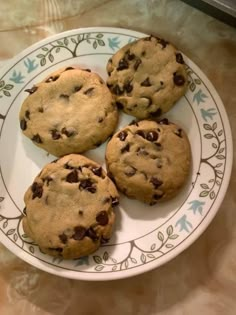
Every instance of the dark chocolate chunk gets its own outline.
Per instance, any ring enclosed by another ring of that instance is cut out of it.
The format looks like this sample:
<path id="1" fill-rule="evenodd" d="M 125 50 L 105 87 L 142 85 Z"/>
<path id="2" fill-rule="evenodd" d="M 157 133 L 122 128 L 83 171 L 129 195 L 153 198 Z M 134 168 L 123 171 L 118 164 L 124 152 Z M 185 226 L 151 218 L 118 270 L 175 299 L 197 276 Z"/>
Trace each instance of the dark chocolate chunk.
<path id="1" fill-rule="evenodd" d="M 175 85 L 180 86 L 184 85 L 185 83 L 185 78 L 180 74 L 174 74 L 173 79 L 173 80 L 175 84 Z"/>
<path id="2" fill-rule="evenodd" d="M 182 138 L 182 129 L 177 129 L 179 130 L 175 131 L 175 133 L 178 137 Z"/>
<path id="3" fill-rule="evenodd" d="M 94 184 L 93 186 L 93 181 L 92 183 L 91 179 L 85 179 L 81 180 L 81 181 L 79 185 L 80 190 L 86 190 L 92 193 L 95 193 L 96 192 L 96 188 Z"/>
<path id="4" fill-rule="evenodd" d="M 162 112 L 161 108 L 159 108 L 155 111 L 150 113 L 151 116 L 154 117 L 159 117 L 162 113 Z"/>
<path id="5" fill-rule="evenodd" d="M 121 141 L 124 141 L 128 135 L 127 131 L 124 130 L 120 132 L 117 136 Z"/>
<path id="6" fill-rule="evenodd" d="M 179 64 L 184 64 L 184 62 L 183 57 L 181 53 L 176 53 L 176 62 L 181 63 Z"/>
<path id="7" fill-rule="evenodd" d="M 73 171 L 69 173 L 66 177 L 66 181 L 69 183 L 78 183 L 79 181 L 78 173 L 76 169 L 73 170 Z"/>
<path id="8" fill-rule="evenodd" d="M 142 83 L 141 81 L 141 86 L 147 87 L 151 86 L 151 84 L 148 76 Z"/>
<path id="9" fill-rule="evenodd" d="M 25 116 L 29 121 L 30 119 L 30 112 L 31 111 L 27 110 L 25 112 Z"/>
<path id="10" fill-rule="evenodd" d="M 128 152 L 129 152 L 130 148 L 130 146 L 128 142 L 121 150 L 121 153 Z"/>
<path id="11" fill-rule="evenodd" d="M 165 48 L 169 43 L 169 42 L 163 39 L 159 38 L 158 40 L 158 44 L 159 42 L 162 46 L 162 48 Z"/>
<path id="12" fill-rule="evenodd" d="M 128 93 L 129 93 L 133 90 L 133 86 L 130 82 L 126 82 L 128 83 L 125 83 L 124 88 L 124 90 Z"/>
<path id="13" fill-rule="evenodd" d="M 49 176 L 48 176 L 44 178 L 43 181 L 48 187 L 49 185 L 49 183 L 54 180 Z"/>
<path id="14" fill-rule="evenodd" d="M 43 107 L 39 107 L 38 110 L 38 112 L 43 113 L 44 111 Z"/>
<path id="15" fill-rule="evenodd" d="M 169 125 L 169 122 L 167 118 L 164 118 L 159 121 L 158 122 L 159 124 L 164 125 Z"/>
<path id="16" fill-rule="evenodd" d="M 63 244 L 66 244 L 67 242 L 67 235 L 63 233 L 60 235 L 59 234 L 59 238 Z"/>
<path id="17" fill-rule="evenodd" d="M 96 220 L 100 226 L 101 225 L 104 226 L 108 224 L 109 220 L 108 215 L 106 211 L 100 211 L 96 216 Z"/>
<path id="18" fill-rule="evenodd" d="M 127 59 L 130 61 L 134 60 L 136 56 L 134 55 L 136 54 L 130 53 L 130 50 L 127 54 Z"/>
<path id="19" fill-rule="evenodd" d="M 75 131 L 71 129 L 67 129 L 66 127 L 63 127 L 61 131 L 61 133 L 67 135 L 65 136 L 70 137 L 74 135 L 75 135 Z"/>
<path id="20" fill-rule="evenodd" d="M 124 107 L 124 105 L 120 102 L 117 101 L 116 104 L 117 108 L 122 110 Z"/>
<path id="21" fill-rule="evenodd" d="M 30 94 L 33 94 L 36 90 L 37 92 L 38 87 L 36 86 L 34 86 L 30 89 L 29 89 L 24 90 Z"/>
<path id="22" fill-rule="evenodd" d="M 143 130 L 139 130 L 135 133 L 138 135 L 145 139 L 146 139 L 146 135 L 144 131 Z"/>
<path id="23" fill-rule="evenodd" d="M 109 239 L 105 238 L 102 236 L 101 239 L 101 244 L 105 244 L 109 242 Z"/>
<path id="24" fill-rule="evenodd" d="M 134 125 L 136 125 L 138 128 L 139 125 L 137 120 L 132 120 L 129 124 L 129 126 Z"/>
<path id="25" fill-rule="evenodd" d="M 143 58 L 146 54 L 146 51 L 142 51 L 141 55 Z"/>
<path id="26" fill-rule="evenodd" d="M 22 130 L 26 130 L 27 128 L 27 123 L 25 119 L 22 119 L 20 122 L 20 127 Z"/>
<path id="27" fill-rule="evenodd" d="M 74 92 L 77 92 L 81 90 L 82 86 L 83 85 L 79 86 L 75 86 L 74 88 Z"/>
<path id="28" fill-rule="evenodd" d="M 134 66 L 134 70 L 137 71 L 138 68 L 142 62 L 142 60 L 138 58 L 135 62 Z"/>
<path id="29" fill-rule="evenodd" d="M 36 197 L 41 198 L 43 194 L 43 189 L 42 185 L 36 182 L 34 182 L 31 187 L 31 190 L 33 194 L 32 197 L 32 199 L 35 199 Z"/>
<path id="30" fill-rule="evenodd" d="M 61 138 L 60 132 L 55 129 L 54 129 L 52 130 L 51 131 L 52 139 L 55 140 L 59 140 L 57 139 Z"/>
<path id="31" fill-rule="evenodd" d="M 157 178 L 155 177 L 151 177 L 150 181 L 153 185 L 155 189 L 156 189 L 163 184 L 163 182 Z"/>
<path id="32" fill-rule="evenodd" d="M 86 233 L 86 229 L 84 227 L 80 226 L 76 226 L 74 229 L 74 234 L 72 236 L 73 239 L 77 240 L 81 240 L 85 237 Z"/>
<path id="33" fill-rule="evenodd" d="M 91 169 L 94 174 L 99 177 L 102 177 L 102 167 L 92 167 Z"/>
<path id="34" fill-rule="evenodd" d="M 120 88 L 118 84 L 117 84 L 112 88 L 112 92 L 116 95 L 122 95 L 123 94 L 123 90 Z"/>
<path id="35" fill-rule="evenodd" d="M 159 152 L 161 150 L 162 146 L 160 143 L 155 143 L 156 148 Z"/>
<path id="36" fill-rule="evenodd" d="M 91 96 L 92 95 L 95 88 L 93 87 L 92 87 L 88 89 L 83 93 L 86 95 Z"/>
<path id="37" fill-rule="evenodd" d="M 151 142 L 153 142 L 157 140 L 159 135 L 158 134 L 156 131 L 149 131 L 146 136 L 146 139 Z"/>
<path id="38" fill-rule="evenodd" d="M 75 168 L 67 163 L 65 165 L 64 163 L 64 168 L 67 169 L 71 169 L 71 170 Z"/>
<path id="39" fill-rule="evenodd" d="M 83 210 L 79 210 L 78 214 L 81 216 L 83 215 Z"/>
<path id="40" fill-rule="evenodd" d="M 92 227 L 90 227 L 86 232 L 86 236 L 90 237 L 93 241 L 97 241 L 98 239 L 98 237 L 96 233 Z"/>
<path id="41" fill-rule="evenodd" d="M 151 41 L 151 38 L 155 36 L 151 35 L 142 39 L 144 41 Z"/>
<path id="42" fill-rule="evenodd" d="M 69 95 L 65 94 L 61 94 L 60 97 L 61 98 L 67 100 L 69 100 Z"/>
<path id="43" fill-rule="evenodd" d="M 98 123 L 102 123 L 104 120 L 104 118 L 103 117 L 99 117 L 98 119 Z"/>
<path id="44" fill-rule="evenodd" d="M 39 134 L 37 134 L 33 136 L 31 140 L 39 144 L 42 143 L 42 140 Z"/>
<path id="45" fill-rule="evenodd" d="M 59 75 L 55 76 L 52 76 L 50 77 L 46 80 L 44 81 L 47 83 L 56 81 L 59 77 Z"/>
<path id="46" fill-rule="evenodd" d="M 75 68 L 71 67 L 67 67 L 64 71 L 73 70 Z"/>
<path id="47" fill-rule="evenodd" d="M 118 64 L 117 71 L 122 71 L 120 70 L 128 69 L 129 66 L 127 61 L 124 59 L 120 59 L 119 63 Z"/>
<path id="48" fill-rule="evenodd" d="M 118 205 L 119 204 L 119 200 L 118 197 L 113 197 L 111 196 L 112 203 L 112 207 L 114 207 Z"/>

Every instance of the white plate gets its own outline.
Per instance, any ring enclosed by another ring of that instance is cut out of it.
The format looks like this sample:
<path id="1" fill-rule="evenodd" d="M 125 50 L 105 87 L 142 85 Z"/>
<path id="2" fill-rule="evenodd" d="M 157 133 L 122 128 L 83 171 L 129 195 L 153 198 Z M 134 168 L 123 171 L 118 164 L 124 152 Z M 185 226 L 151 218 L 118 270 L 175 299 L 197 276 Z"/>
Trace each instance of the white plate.
<path id="1" fill-rule="evenodd" d="M 69 261 L 53 258 L 40 252 L 37 246 L 23 234 L 21 222 L 23 206 L 23 194 L 41 168 L 54 158 L 35 146 L 21 134 L 18 119 L 18 113 L 23 100 L 26 96 L 25 90 L 54 70 L 66 65 L 78 64 L 84 68 L 89 68 L 106 78 L 105 65 L 109 57 L 126 43 L 147 35 L 128 30 L 115 28 L 89 28 L 69 31 L 43 40 L 22 52 L 0 72 L 0 180 L 0 241 L 15 254 L 29 263 L 45 271 L 68 278 L 88 280 L 106 280 L 124 278 L 142 273 L 164 264 L 184 250 L 198 238 L 213 219 L 224 197 L 229 181 L 232 165 L 232 140 L 230 127 L 224 107 L 215 89 L 206 77 L 194 63 L 185 57 L 188 66 L 189 88 L 186 94 L 166 116 L 183 127 L 187 133 L 191 143 L 193 162 L 189 182 L 177 197 L 170 201 L 151 207 L 122 196 L 120 206 L 117 210 L 117 218 L 114 234 L 109 244 L 102 247 L 91 256 Z M 105 143 L 100 148 L 86 153 L 87 156 L 104 165 L 104 157 Z M 119 128 L 129 123 L 133 118 L 122 113 Z"/>

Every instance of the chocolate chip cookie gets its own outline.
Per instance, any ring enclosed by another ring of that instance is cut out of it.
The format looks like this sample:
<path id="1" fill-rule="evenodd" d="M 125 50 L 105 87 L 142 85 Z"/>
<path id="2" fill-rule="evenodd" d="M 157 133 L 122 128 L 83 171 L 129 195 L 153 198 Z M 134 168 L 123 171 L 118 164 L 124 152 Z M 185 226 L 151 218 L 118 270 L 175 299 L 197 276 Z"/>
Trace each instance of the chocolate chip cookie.
<path id="1" fill-rule="evenodd" d="M 152 205 L 159 201 L 169 199 L 176 195 L 187 179 L 190 170 L 191 154 L 189 142 L 187 136 L 182 128 L 170 122 L 166 118 L 158 122 L 146 120 L 139 121 L 127 126 L 115 134 L 108 143 L 106 151 L 106 161 L 109 176 L 112 178 L 119 190 L 129 197 L 134 198 Z"/>
<path id="2" fill-rule="evenodd" d="M 91 254 L 103 243 L 107 242 L 110 239 L 115 218 L 113 209 L 118 203 L 119 196 L 115 186 L 101 166 L 83 156 L 72 154 L 61 158 L 45 166 L 26 192 L 24 198 L 26 215 L 23 219 L 23 228 L 26 234 L 35 241 L 43 252 L 53 256 L 60 256 L 67 259 L 72 259 Z"/>
<path id="3" fill-rule="evenodd" d="M 107 65 L 107 70 L 108 74 L 107 85 L 115 97 L 117 105 L 121 109 L 128 114 L 136 117 L 142 119 L 153 117 L 157 117 L 166 112 L 185 94 L 187 87 L 187 74 L 185 68 L 184 60 L 182 55 L 173 45 L 161 38 L 150 36 L 151 37 L 142 38 L 127 45 L 122 48 L 109 59 Z"/>
<path id="4" fill-rule="evenodd" d="M 20 112 L 20 126 L 25 136 L 31 139 L 33 143 L 56 156 L 61 156 L 71 153 L 81 153 L 98 146 L 106 140 L 113 132 L 116 126 L 118 118 L 118 114 L 117 109 L 110 92 L 103 80 L 96 73 L 92 73 L 88 68 L 84 70 L 72 67 L 68 67 L 59 70 L 51 74 L 43 81 L 26 90 L 29 94 L 23 103 Z"/>

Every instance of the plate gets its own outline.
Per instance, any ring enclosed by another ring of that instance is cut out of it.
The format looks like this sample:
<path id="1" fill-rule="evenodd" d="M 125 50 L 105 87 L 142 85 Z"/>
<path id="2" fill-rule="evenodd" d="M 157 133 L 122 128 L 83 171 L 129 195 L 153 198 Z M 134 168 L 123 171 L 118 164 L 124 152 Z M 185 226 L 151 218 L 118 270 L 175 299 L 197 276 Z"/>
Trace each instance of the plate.
<path id="1" fill-rule="evenodd" d="M 147 35 L 133 31 L 124 29 L 99 27 L 73 30 L 59 34 L 41 41 L 22 52 L 0 71 L 0 185 L 0 240 L 13 253 L 34 266 L 50 273 L 69 278 L 87 280 L 107 280 L 130 277 L 150 270 L 168 262 L 184 250 L 200 236 L 215 216 L 227 190 L 232 166 L 232 136 L 227 116 L 221 100 L 213 86 L 199 68 L 185 56 L 187 67 L 189 86 L 187 94 L 164 116 L 182 126 L 187 133 L 190 140 L 193 160 L 191 172 L 188 182 L 177 197 L 167 202 L 152 207 L 122 196 L 120 205 L 116 211 L 117 218 L 113 236 L 109 243 L 88 257 L 72 260 L 66 260 L 51 257 L 40 252 L 39 248 L 24 233 L 22 228 L 23 198 L 24 193 L 42 167 L 55 158 L 32 144 L 20 131 L 18 120 L 19 109 L 27 93 L 23 91 L 41 80 L 51 72 L 61 67 L 76 64 L 97 72 L 106 80 L 105 66 L 108 59 L 122 46 Z M 104 155 L 106 143 L 98 148 L 85 154 L 104 166 Z M 118 129 L 128 124 L 134 118 L 121 113 Z"/>

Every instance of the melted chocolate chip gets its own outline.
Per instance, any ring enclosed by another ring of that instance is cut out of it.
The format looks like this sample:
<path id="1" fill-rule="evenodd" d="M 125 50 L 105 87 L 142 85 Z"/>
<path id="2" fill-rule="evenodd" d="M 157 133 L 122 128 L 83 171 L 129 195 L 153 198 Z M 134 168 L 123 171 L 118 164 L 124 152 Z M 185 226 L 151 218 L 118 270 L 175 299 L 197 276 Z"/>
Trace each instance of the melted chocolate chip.
<path id="1" fill-rule="evenodd" d="M 29 89 L 24 90 L 30 94 L 32 94 L 37 91 L 38 87 L 36 86 L 34 86 L 30 89 Z"/>
<path id="2" fill-rule="evenodd" d="M 29 121 L 30 119 L 30 112 L 31 111 L 27 110 L 25 112 L 25 116 Z"/>
<path id="3" fill-rule="evenodd" d="M 127 61 L 124 59 L 120 59 L 119 63 L 118 64 L 117 71 L 122 71 L 120 70 L 128 69 L 129 66 Z"/>
<path id="4" fill-rule="evenodd" d="M 31 140 L 39 144 L 42 143 L 42 140 L 39 134 L 37 134 L 33 136 Z"/>
<path id="5" fill-rule="evenodd" d="M 153 142 L 157 140 L 159 135 L 158 134 L 157 132 L 153 131 L 149 131 L 147 134 L 146 139 L 151 142 Z"/>
<path id="6" fill-rule="evenodd" d="M 123 90 L 120 88 L 118 84 L 117 84 L 112 88 L 112 92 L 116 95 L 122 95 L 123 94 Z"/>
<path id="7" fill-rule="evenodd" d="M 141 86 L 147 87 L 151 86 L 151 84 L 148 76 L 142 83 L 141 81 Z"/>
<path id="8" fill-rule="evenodd" d="M 128 135 L 127 131 L 124 130 L 120 132 L 117 136 L 120 140 L 120 141 L 124 141 Z"/>
<path id="9" fill-rule="evenodd" d="M 92 87 L 88 89 L 83 93 L 86 95 L 91 96 L 92 95 L 95 88 L 93 87 Z"/>
<path id="10" fill-rule="evenodd" d="M 65 165 L 64 163 L 64 168 L 67 169 L 71 169 L 71 170 L 75 168 L 67 163 Z"/>
<path id="11" fill-rule="evenodd" d="M 61 94 L 60 97 L 61 98 L 67 100 L 69 100 L 69 95 L 65 94 Z"/>
<path id="12" fill-rule="evenodd" d="M 161 108 L 159 108 L 155 111 L 150 113 L 151 116 L 154 117 L 159 117 L 162 113 L 162 112 Z"/>
<path id="13" fill-rule="evenodd" d="M 82 86 L 83 85 L 79 86 L 75 86 L 74 89 L 74 93 L 79 92 L 81 90 Z"/>
<path id="14" fill-rule="evenodd" d="M 91 169 L 94 174 L 95 175 L 99 177 L 102 177 L 102 167 L 92 167 Z"/>
<path id="15" fill-rule="evenodd" d="M 129 124 L 129 126 L 134 125 L 136 125 L 138 128 L 139 125 L 137 120 L 132 120 Z"/>
<path id="16" fill-rule="evenodd" d="M 176 62 L 181 63 L 179 64 L 184 64 L 184 62 L 183 57 L 181 53 L 176 53 Z"/>
<path id="17" fill-rule="evenodd" d="M 76 169 L 73 170 L 73 171 L 69 173 L 66 177 L 66 181 L 69 183 L 78 183 L 79 181 L 78 173 Z"/>
<path id="18" fill-rule="evenodd" d="M 164 118 L 159 121 L 158 122 L 159 124 L 164 125 L 169 125 L 169 122 L 167 118 Z"/>
<path id="19" fill-rule="evenodd" d="M 98 119 L 98 123 L 102 123 L 104 121 L 103 117 L 99 117 Z"/>
<path id="20" fill-rule="evenodd" d="M 50 183 L 50 182 L 54 180 L 49 176 L 48 176 L 44 178 L 43 181 L 48 187 Z"/>
<path id="21" fill-rule="evenodd" d="M 106 211 L 100 211 L 96 216 L 96 220 L 98 224 L 104 226 L 108 224 L 109 220 L 108 215 Z"/>
<path id="22" fill-rule="evenodd" d="M 156 189 L 163 184 L 163 182 L 157 178 L 155 177 L 151 177 L 150 181 L 153 185 L 155 189 Z"/>
<path id="23" fill-rule="evenodd" d="M 67 67 L 64 71 L 73 70 L 75 68 L 71 67 Z"/>
<path id="24" fill-rule="evenodd" d="M 162 48 L 165 48 L 169 43 L 169 42 L 163 39 L 159 38 L 158 39 L 158 44 L 159 42 L 162 46 Z"/>
<path id="25" fill-rule="evenodd" d="M 133 89 L 133 85 L 129 82 L 127 82 L 124 86 L 124 90 L 128 93 L 130 93 Z"/>
<path id="26" fill-rule="evenodd" d="M 87 72 L 91 72 L 91 69 L 82 69 L 82 70 Z"/>
<path id="27" fill-rule="evenodd" d="M 138 135 L 145 139 L 146 139 L 146 135 L 144 131 L 143 130 L 139 130 L 135 133 Z"/>
<path id="28" fill-rule="evenodd" d="M 184 85 L 185 83 L 185 78 L 180 74 L 174 74 L 173 79 L 173 80 L 175 84 L 175 85 L 180 86 Z"/>
<path id="29" fill-rule="evenodd" d="M 86 232 L 86 236 L 90 237 L 93 241 L 97 241 L 98 239 L 98 237 L 96 233 L 92 227 L 90 227 Z"/>
<path id="30" fill-rule="evenodd" d="M 124 105 L 120 102 L 117 101 L 116 104 L 117 108 L 122 110 L 124 107 Z"/>
<path id="31" fill-rule="evenodd" d="M 60 132 L 55 129 L 53 130 L 51 130 L 51 135 L 53 140 L 59 140 L 57 139 L 61 138 Z"/>
<path id="32" fill-rule="evenodd" d="M 101 240 L 101 244 L 105 244 L 109 242 L 109 239 L 105 238 L 102 236 L 100 242 Z"/>
<path id="33" fill-rule="evenodd" d="M 67 242 L 67 235 L 63 233 L 60 235 L 59 234 L 59 238 L 63 244 L 66 244 Z"/>
<path id="34" fill-rule="evenodd" d="M 81 240 L 85 237 L 86 233 L 86 229 L 85 228 L 81 226 L 78 226 L 74 228 L 74 234 L 72 236 L 73 239 L 77 240 Z"/>
<path id="35" fill-rule="evenodd" d="M 175 131 L 175 133 L 178 137 L 182 138 L 182 129 L 177 129 L 179 130 Z"/>
<path id="36" fill-rule="evenodd" d="M 39 107 L 38 110 L 38 112 L 43 113 L 44 111 L 43 107 Z"/>
<path id="37" fill-rule="evenodd" d="M 119 200 L 118 197 L 111 197 L 112 203 L 112 207 L 114 207 L 118 205 L 119 204 Z"/>
<path id="38" fill-rule="evenodd" d="M 59 77 L 59 75 L 55 76 L 52 76 L 45 80 L 46 83 L 48 83 L 56 81 Z"/>
<path id="39" fill-rule="evenodd" d="M 50 163 L 58 163 L 56 162 L 60 159 L 58 159 L 58 158 L 54 160 Z"/>
<path id="40" fill-rule="evenodd" d="M 83 210 L 79 210 L 78 214 L 81 216 L 83 215 Z"/>
<path id="41" fill-rule="evenodd" d="M 31 187 L 31 190 L 33 194 L 32 197 L 32 199 L 35 199 L 36 197 L 41 198 L 43 194 L 43 189 L 42 185 L 36 182 L 35 181 Z"/>
<path id="42" fill-rule="evenodd" d="M 130 148 L 130 146 L 128 142 L 121 150 L 121 153 L 128 152 L 129 152 Z"/>
<path id="43" fill-rule="evenodd" d="M 85 190 L 89 192 L 94 193 L 96 192 L 96 188 L 93 184 L 91 180 L 92 179 L 85 179 L 81 180 L 81 181 L 79 186 L 80 190 Z"/>
<path id="44" fill-rule="evenodd" d="M 26 130 L 27 128 L 27 123 L 25 119 L 22 119 L 20 122 L 20 127 L 22 130 Z"/>
<path id="45" fill-rule="evenodd" d="M 142 62 L 141 59 L 138 58 L 135 62 L 134 66 L 134 70 L 137 71 L 138 68 Z"/>
<path id="46" fill-rule="evenodd" d="M 61 133 L 67 135 L 65 136 L 70 137 L 74 135 L 75 135 L 75 130 L 71 128 L 68 128 L 68 129 L 65 127 L 63 127 L 61 131 Z"/>
<path id="47" fill-rule="evenodd" d="M 135 55 L 135 54 L 129 52 L 127 55 L 127 59 L 130 61 L 134 60 L 136 56 Z"/>

